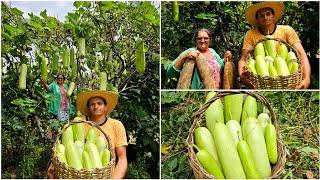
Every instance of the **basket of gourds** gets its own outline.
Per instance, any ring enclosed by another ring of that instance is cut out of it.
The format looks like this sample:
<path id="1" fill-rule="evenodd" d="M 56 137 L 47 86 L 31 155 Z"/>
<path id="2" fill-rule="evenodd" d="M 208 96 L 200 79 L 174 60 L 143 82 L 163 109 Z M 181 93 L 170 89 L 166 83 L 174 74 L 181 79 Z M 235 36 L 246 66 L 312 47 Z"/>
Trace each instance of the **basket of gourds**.
<path id="1" fill-rule="evenodd" d="M 207 93 L 206 103 L 192 115 L 192 119 L 193 123 L 189 131 L 187 139 L 188 156 L 189 163 L 193 171 L 195 178 L 200 179 L 212 178 L 240 179 L 251 178 L 255 179 L 274 178 L 279 178 L 284 168 L 286 157 L 286 151 L 282 141 L 279 125 L 274 112 L 267 99 L 263 96 L 256 92 L 238 91 L 225 91 L 217 93 L 211 92 Z M 264 111 L 258 114 L 257 105 L 263 105 Z"/>
<path id="2" fill-rule="evenodd" d="M 249 52 L 249 59 L 244 67 L 244 71 L 247 75 L 247 78 L 255 88 L 260 89 L 292 89 L 296 87 L 302 80 L 301 71 L 301 60 L 297 57 L 297 53 L 295 49 L 291 45 L 284 41 L 278 38 L 272 38 L 269 34 L 263 39 L 259 40 Z"/>
<path id="3" fill-rule="evenodd" d="M 55 168 L 55 178 L 72 179 L 111 179 L 115 164 L 115 154 L 110 148 L 111 146 L 109 137 L 105 133 L 96 123 L 89 121 L 84 121 L 77 117 L 74 120 L 64 126 L 57 136 L 57 138 L 52 149 L 53 153 L 52 161 Z"/>

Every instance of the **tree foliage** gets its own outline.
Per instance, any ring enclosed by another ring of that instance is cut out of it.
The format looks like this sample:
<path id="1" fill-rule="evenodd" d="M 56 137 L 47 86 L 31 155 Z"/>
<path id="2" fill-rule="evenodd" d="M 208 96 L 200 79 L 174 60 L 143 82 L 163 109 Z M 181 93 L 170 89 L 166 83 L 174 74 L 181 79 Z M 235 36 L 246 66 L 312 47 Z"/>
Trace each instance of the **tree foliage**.
<path id="1" fill-rule="evenodd" d="M 64 123 L 60 122 L 48 113 L 48 104 L 52 96 L 41 87 L 40 80 L 41 76 L 39 54 L 45 57 L 48 68 L 50 82 L 54 81 L 54 76 L 58 73 L 63 73 L 66 77 L 67 83 L 74 81 L 77 87 L 72 98 L 74 104 L 78 93 L 86 89 L 99 89 L 99 72 L 107 72 L 107 90 L 113 90 L 118 92 L 120 96 L 118 105 L 111 116 L 122 121 L 128 134 L 134 141 L 128 147 L 129 168 L 126 178 L 156 178 L 160 175 L 158 166 L 159 158 L 159 118 L 158 114 L 159 106 L 158 86 L 159 82 L 158 67 L 159 59 L 159 35 L 160 21 L 159 8 L 150 2 L 100 2 L 75 1 L 73 5 L 76 9 L 68 14 L 64 23 L 53 17 L 48 15 L 46 10 L 41 11 L 39 16 L 29 12 L 28 18 L 23 17 L 23 12 L 16 8 L 12 8 L 6 2 L 1 2 L 2 16 L 2 51 L 1 55 L 2 71 L 2 118 L 6 120 L 2 122 L 2 178 L 41 178 L 46 177 L 46 170 L 51 154 L 51 150 L 55 137 L 50 137 L 51 130 L 55 136 Z M 146 64 L 146 71 L 142 74 L 137 73 L 135 66 L 135 40 L 140 37 L 145 42 Z M 76 77 L 72 73 L 72 67 L 62 67 L 63 53 L 66 48 L 73 48 L 76 53 Z M 24 62 L 28 67 L 27 82 L 27 88 L 24 92 L 17 88 L 19 76 L 19 66 Z M 85 38 L 86 44 L 86 56 L 78 56 L 78 38 Z M 52 61 L 55 54 L 59 55 L 59 68 L 57 72 L 53 72 Z"/>
<path id="2" fill-rule="evenodd" d="M 179 21 L 174 23 L 172 16 L 172 2 L 161 2 L 161 37 L 162 75 L 162 88 L 169 89 L 175 89 L 177 81 L 172 79 L 167 80 L 165 74 L 168 64 L 177 57 L 183 51 L 191 47 L 195 47 L 195 43 L 194 34 L 197 29 L 206 28 L 212 32 L 213 37 L 212 48 L 216 50 L 221 57 L 225 51 L 230 50 L 233 54 L 233 60 L 236 66 L 241 56 L 241 52 L 244 35 L 251 27 L 244 17 L 245 11 L 253 2 L 245 1 L 224 1 L 211 2 L 189 1 L 179 1 Z M 293 27 L 299 35 L 303 46 L 308 55 L 311 65 L 313 74 L 311 88 L 318 89 L 319 76 L 319 62 L 316 56 L 319 52 L 319 18 L 319 2 L 297 2 L 284 2 L 286 8 L 284 14 L 277 24 L 289 25 Z"/>

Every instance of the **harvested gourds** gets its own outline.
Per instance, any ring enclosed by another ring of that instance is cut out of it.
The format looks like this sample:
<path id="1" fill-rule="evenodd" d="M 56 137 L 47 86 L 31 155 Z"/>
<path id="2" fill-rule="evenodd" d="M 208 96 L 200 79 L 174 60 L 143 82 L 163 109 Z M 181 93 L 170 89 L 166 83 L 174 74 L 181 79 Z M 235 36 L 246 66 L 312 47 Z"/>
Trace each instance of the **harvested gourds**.
<path id="1" fill-rule="evenodd" d="M 267 113 L 262 112 L 258 115 L 257 101 L 255 97 L 249 95 L 239 94 L 231 94 L 225 96 L 212 102 L 205 112 L 206 127 L 202 127 L 198 123 L 193 131 L 194 143 L 193 147 L 197 150 L 196 157 L 199 163 L 207 173 L 217 178 L 238 179 L 261 179 L 270 177 L 272 174 L 271 164 L 277 164 L 278 160 L 277 145 L 277 135 L 275 127 L 272 123 Z M 206 102 L 213 98 L 216 92 L 209 92 L 206 98 Z"/>
<path id="2" fill-rule="evenodd" d="M 108 144 L 104 136 L 99 136 L 97 131 L 95 127 L 90 127 L 86 135 L 84 132 L 84 123 L 76 123 L 66 128 L 62 135 L 62 143 L 58 143 L 55 148 L 56 155 L 59 161 L 65 163 L 67 166 L 72 167 L 78 170 L 85 169 L 89 170 L 95 168 L 101 168 L 107 166 L 110 161 L 110 152 L 108 148 Z M 75 121 L 82 119 L 76 116 Z"/>
<path id="3" fill-rule="evenodd" d="M 277 47 L 277 40 L 272 39 L 272 36 L 268 35 L 264 38 L 270 38 L 261 42 L 257 43 L 254 49 L 254 57 L 250 57 L 248 61 L 247 66 L 249 71 L 262 77 L 267 77 L 278 78 L 281 76 L 288 76 L 295 73 L 299 71 L 299 63 L 296 61 L 298 60 L 296 54 L 292 51 L 288 51 L 287 45 L 281 42 Z"/>
<path id="4" fill-rule="evenodd" d="M 223 81 L 223 88 L 226 89 L 233 89 L 234 85 L 235 77 L 235 66 L 231 59 L 227 58 L 225 64 L 224 68 Z"/>
<path id="5" fill-rule="evenodd" d="M 177 85 L 177 89 L 188 89 L 190 86 L 193 73 L 195 64 L 196 63 L 192 60 L 190 60 L 186 62 L 182 70 L 181 71 L 179 80 Z"/>

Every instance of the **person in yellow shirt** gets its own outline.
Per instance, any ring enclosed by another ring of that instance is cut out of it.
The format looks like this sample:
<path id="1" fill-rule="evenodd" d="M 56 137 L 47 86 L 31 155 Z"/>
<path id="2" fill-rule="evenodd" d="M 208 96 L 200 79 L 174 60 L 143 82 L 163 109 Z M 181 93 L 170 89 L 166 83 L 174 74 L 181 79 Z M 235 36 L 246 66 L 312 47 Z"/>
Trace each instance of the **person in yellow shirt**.
<path id="1" fill-rule="evenodd" d="M 248 60 L 249 53 L 250 51 L 258 41 L 265 38 L 265 35 L 269 35 L 274 38 L 278 38 L 286 42 L 292 46 L 296 51 L 298 56 L 301 61 L 302 71 L 302 81 L 294 88 L 299 89 L 306 89 L 309 87 L 310 83 L 311 70 L 308 58 L 299 38 L 297 34 L 291 26 L 285 25 L 277 25 L 276 23 L 281 17 L 284 11 L 285 7 L 282 2 L 260 2 L 251 5 L 246 11 L 245 16 L 248 22 L 256 27 L 247 31 L 244 39 L 242 51 L 242 55 L 239 61 L 238 66 L 238 70 L 241 81 L 246 85 L 251 88 L 255 88 L 250 81 L 246 78 L 247 74 L 245 73 L 243 68 Z"/>
<path id="2" fill-rule="evenodd" d="M 94 91 L 89 91 L 83 92 L 78 95 L 77 101 L 77 105 L 78 109 L 83 115 L 82 120 L 88 121 L 92 121 L 98 124 L 100 127 L 106 134 L 109 137 L 111 146 L 111 151 L 115 152 L 117 159 L 116 165 L 111 178 L 117 179 L 124 178 L 126 173 L 128 163 L 127 162 L 126 148 L 128 144 L 127 142 L 127 138 L 125 129 L 121 121 L 111 118 L 107 115 L 112 112 L 116 105 L 118 100 L 118 95 L 110 91 L 106 91 L 96 90 Z M 48 169 L 48 178 L 54 178 L 54 168 L 52 163 Z M 90 125 L 86 124 L 85 129 L 85 133 L 89 130 Z"/>

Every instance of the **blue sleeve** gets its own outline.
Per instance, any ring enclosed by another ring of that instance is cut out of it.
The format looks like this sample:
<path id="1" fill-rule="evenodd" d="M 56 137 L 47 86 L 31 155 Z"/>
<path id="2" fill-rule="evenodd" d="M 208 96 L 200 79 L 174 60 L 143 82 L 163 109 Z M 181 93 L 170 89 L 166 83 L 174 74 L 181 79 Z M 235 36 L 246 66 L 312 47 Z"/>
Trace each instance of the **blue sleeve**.
<path id="1" fill-rule="evenodd" d="M 179 77 L 180 73 L 181 70 L 175 68 L 174 66 L 177 60 L 181 58 L 183 56 L 190 52 L 191 51 L 196 49 L 194 48 L 190 48 L 184 51 L 168 66 L 166 75 L 167 79 L 175 77 Z"/>
<path id="2" fill-rule="evenodd" d="M 56 83 L 53 82 L 49 84 L 48 88 L 49 92 L 53 92 L 54 84 Z"/>
<path id="3" fill-rule="evenodd" d="M 64 84 L 65 91 L 66 90 L 68 90 L 70 83 L 68 84 Z"/>

